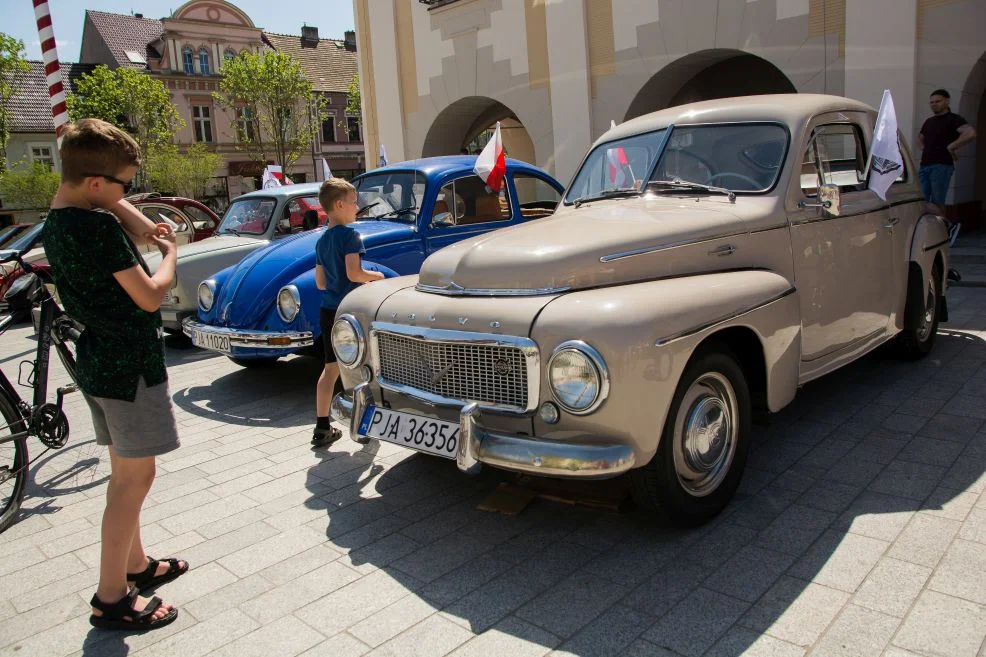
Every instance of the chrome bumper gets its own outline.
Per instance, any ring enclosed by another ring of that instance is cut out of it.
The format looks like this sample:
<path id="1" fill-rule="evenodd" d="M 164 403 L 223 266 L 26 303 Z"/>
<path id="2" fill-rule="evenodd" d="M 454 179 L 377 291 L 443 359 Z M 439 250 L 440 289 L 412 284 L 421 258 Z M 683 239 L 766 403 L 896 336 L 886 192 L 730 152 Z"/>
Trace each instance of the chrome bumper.
<path id="1" fill-rule="evenodd" d="M 182 320 L 181 324 L 183 333 L 191 338 L 193 331 L 229 337 L 231 347 L 242 347 L 262 349 L 272 349 L 295 348 L 310 346 L 314 344 L 312 332 L 292 332 L 245 330 L 223 327 L 218 327 L 200 323 L 190 317 Z"/>
<path id="2" fill-rule="evenodd" d="M 482 427 L 480 407 L 475 403 L 469 403 L 460 410 L 460 437 L 456 461 L 459 469 L 469 474 L 476 474 L 484 463 L 498 468 L 544 476 L 591 479 L 613 477 L 631 469 L 635 463 L 635 454 L 630 446 L 618 444 L 582 444 L 542 440 L 524 435 L 497 433 Z M 351 437 L 358 442 L 365 443 L 371 439 L 358 433 L 360 421 L 366 410 L 374 401 L 369 384 L 361 383 L 350 394 L 344 393 L 334 396 L 331 406 L 331 418 L 348 425 Z"/>

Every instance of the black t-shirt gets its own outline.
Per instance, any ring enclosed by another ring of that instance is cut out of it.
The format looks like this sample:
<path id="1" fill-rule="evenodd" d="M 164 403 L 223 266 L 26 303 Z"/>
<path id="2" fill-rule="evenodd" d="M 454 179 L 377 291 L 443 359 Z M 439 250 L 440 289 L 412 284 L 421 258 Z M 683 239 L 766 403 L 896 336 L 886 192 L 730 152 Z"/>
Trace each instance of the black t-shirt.
<path id="1" fill-rule="evenodd" d="M 108 212 L 75 208 L 49 210 L 44 229 L 45 252 L 66 313 L 86 326 L 77 346 L 77 379 L 82 390 L 91 396 L 133 401 L 141 375 L 149 387 L 167 380 L 160 311 L 148 312 L 139 308 L 112 275 L 139 265 L 148 273 L 148 268 L 134 245 L 113 215 Z"/>
<path id="2" fill-rule="evenodd" d="M 921 165 L 941 164 L 953 166 L 954 162 L 946 147 L 959 137 L 958 128 L 966 124 L 965 120 L 960 116 L 950 111 L 945 113 L 928 118 L 924 123 L 920 132 L 924 139 L 924 147 L 921 160 Z"/>

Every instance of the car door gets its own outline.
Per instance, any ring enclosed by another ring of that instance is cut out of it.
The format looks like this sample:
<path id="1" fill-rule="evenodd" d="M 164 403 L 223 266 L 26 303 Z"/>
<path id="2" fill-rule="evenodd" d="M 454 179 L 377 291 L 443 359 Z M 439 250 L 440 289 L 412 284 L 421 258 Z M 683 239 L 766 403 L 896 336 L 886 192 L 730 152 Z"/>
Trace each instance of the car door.
<path id="1" fill-rule="evenodd" d="M 158 204 L 141 204 L 138 208 L 144 216 L 157 224 L 167 222 L 173 223 L 178 247 L 193 241 L 194 233 L 192 222 L 186 215 L 170 205 Z M 152 244 L 142 244 L 139 249 L 146 253 L 155 253 L 159 250 Z"/>
<path id="2" fill-rule="evenodd" d="M 432 210 L 432 217 L 424 222 L 427 232 L 425 240 L 427 254 L 471 236 L 479 235 L 494 229 L 510 225 L 515 219 L 508 188 L 510 184 L 504 184 L 498 194 L 490 193 L 483 181 L 474 173 L 447 181 L 438 191 Z"/>
<path id="3" fill-rule="evenodd" d="M 801 149 L 800 174 L 792 177 L 794 207 L 788 207 L 796 283 L 801 301 L 802 335 L 802 361 L 817 361 L 884 333 L 887 329 L 892 303 L 892 241 L 887 228 L 889 217 L 887 203 L 866 188 L 864 173 L 866 158 L 866 116 L 860 113 L 841 112 L 817 116 L 809 126 L 808 139 Z M 818 189 L 819 184 L 838 185 L 841 201 L 836 217 L 824 211 L 819 202 Z"/>
<path id="4" fill-rule="evenodd" d="M 207 238 L 213 234 L 218 224 L 219 220 L 212 212 L 196 204 L 187 203 L 180 209 L 191 219 L 194 232 L 192 242 Z"/>

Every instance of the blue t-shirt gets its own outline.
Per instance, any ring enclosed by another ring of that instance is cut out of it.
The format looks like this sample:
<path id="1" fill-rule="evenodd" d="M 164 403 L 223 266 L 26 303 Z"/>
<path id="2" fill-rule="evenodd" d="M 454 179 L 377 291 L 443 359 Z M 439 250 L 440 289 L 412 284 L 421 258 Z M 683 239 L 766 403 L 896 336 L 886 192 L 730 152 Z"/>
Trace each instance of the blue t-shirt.
<path id="1" fill-rule="evenodd" d="M 345 261 L 346 255 L 355 253 L 361 255 L 366 253 L 358 232 L 349 225 L 337 225 L 327 228 L 316 244 L 316 263 L 323 268 L 326 280 L 326 288 L 323 292 L 321 307 L 327 309 L 337 309 L 344 296 L 359 284 L 348 279 Z"/>

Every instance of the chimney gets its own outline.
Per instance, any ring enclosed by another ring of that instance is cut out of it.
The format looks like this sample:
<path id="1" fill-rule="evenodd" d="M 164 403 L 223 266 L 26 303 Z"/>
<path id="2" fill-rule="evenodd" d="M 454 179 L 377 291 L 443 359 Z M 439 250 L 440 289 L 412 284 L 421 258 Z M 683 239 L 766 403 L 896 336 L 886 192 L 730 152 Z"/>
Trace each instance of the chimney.
<path id="1" fill-rule="evenodd" d="M 318 28 L 315 26 L 302 26 L 302 38 L 301 36 L 302 46 L 317 47 L 319 41 Z"/>
<path id="2" fill-rule="evenodd" d="M 344 32 L 344 46 L 346 50 L 351 51 L 356 51 L 356 35 L 354 30 L 348 30 Z"/>

